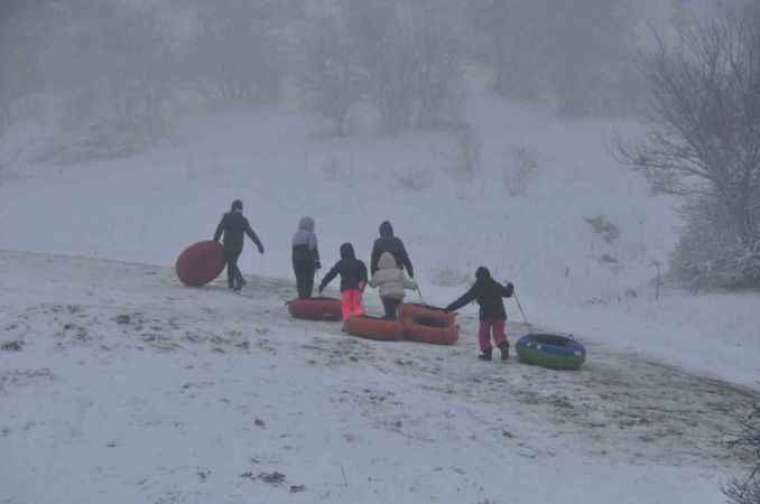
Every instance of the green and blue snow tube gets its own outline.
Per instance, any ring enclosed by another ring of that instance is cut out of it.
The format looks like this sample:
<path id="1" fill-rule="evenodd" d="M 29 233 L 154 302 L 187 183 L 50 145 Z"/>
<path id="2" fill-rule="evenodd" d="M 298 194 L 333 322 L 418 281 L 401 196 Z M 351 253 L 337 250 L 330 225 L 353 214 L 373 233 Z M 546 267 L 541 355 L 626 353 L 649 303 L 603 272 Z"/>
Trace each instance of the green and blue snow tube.
<path id="1" fill-rule="evenodd" d="M 528 364 L 559 370 L 578 370 L 584 362 L 586 357 L 586 351 L 584 346 L 576 340 L 568 337 L 550 334 L 528 334 L 518 341 L 516 347 L 519 361 Z"/>

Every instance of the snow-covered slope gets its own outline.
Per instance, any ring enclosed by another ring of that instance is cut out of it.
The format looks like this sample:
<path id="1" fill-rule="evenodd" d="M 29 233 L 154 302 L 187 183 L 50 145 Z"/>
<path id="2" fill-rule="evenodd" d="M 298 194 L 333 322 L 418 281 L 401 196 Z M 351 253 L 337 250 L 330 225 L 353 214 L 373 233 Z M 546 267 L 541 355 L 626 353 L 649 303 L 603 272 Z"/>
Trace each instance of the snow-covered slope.
<path id="1" fill-rule="evenodd" d="M 381 220 L 390 219 L 406 242 L 426 285 L 471 277 L 476 266 L 487 263 L 500 276 L 515 280 L 525 294 L 571 301 L 620 295 L 628 288 L 641 290 L 643 280 L 653 276 L 652 259 L 664 261 L 672 243 L 676 222 L 667 200 L 649 198 L 644 181 L 614 161 L 607 151 L 612 129 L 608 123 L 560 120 L 545 111 L 512 105 L 484 94 L 472 98 L 470 141 L 463 132 L 412 134 L 393 139 L 329 139 L 306 116 L 275 110 L 243 110 L 197 119 L 181 131 L 172 145 L 144 155 L 115 162 L 60 167 L 16 166 L 0 187 L 1 246 L 10 249 L 71 253 L 108 258 L 169 264 L 188 242 L 210 237 L 218 220 L 234 198 L 243 198 L 248 214 L 270 250 L 261 260 L 250 253 L 241 261 L 250 270 L 277 275 L 290 274 L 289 238 L 302 214 L 315 216 L 325 258 L 334 258 L 342 241 L 353 241 L 359 253 L 366 257 Z M 504 178 L 515 171 L 514 149 L 520 149 L 538 166 L 526 178 L 525 195 L 511 196 Z M 621 236 L 612 246 L 594 234 L 585 219 L 602 215 L 620 228 Z M 605 254 L 617 262 L 604 262 Z"/>
<path id="2" fill-rule="evenodd" d="M 462 316 L 463 338 L 457 346 L 444 348 L 406 343 L 382 344 L 342 335 L 338 326 L 289 320 L 282 302 L 293 294 L 290 283 L 256 276 L 243 297 L 229 293 L 220 283 L 201 289 L 181 288 L 168 268 L 77 258 L 2 252 L 0 260 L 0 442 L 0 500 L 3 504 L 52 503 L 363 502 L 560 503 L 719 502 L 719 486 L 738 466 L 724 442 L 757 394 L 587 341 L 591 357 L 585 369 L 577 373 L 554 372 L 512 363 L 482 363 L 474 359 L 474 318 Z M 511 323 L 510 334 L 517 336 L 526 328 Z M 371 309 L 378 309 L 374 296 L 368 296 Z"/>
<path id="3" fill-rule="evenodd" d="M 651 197 L 642 178 L 616 163 L 608 151 L 613 125 L 603 122 L 559 120 L 544 110 L 510 104 L 474 89 L 468 117 L 473 131 L 420 134 L 384 139 L 335 139 L 324 135 L 317 123 L 299 113 L 272 109 L 238 110 L 194 120 L 181 130 L 171 145 L 132 159 L 61 167 L 18 164 L 0 172 L 0 248 L 61 253 L 169 265 L 186 244 L 209 237 L 232 199 L 242 197 L 248 214 L 268 249 L 261 257 L 249 246 L 240 262 L 244 270 L 281 278 L 291 277 L 289 240 L 301 215 L 315 216 L 325 265 L 337 258 L 337 248 L 344 241 L 352 241 L 360 255 L 366 258 L 380 222 L 389 218 L 405 241 L 419 273 L 418 278 L 429 301 L 445 304 L 465 288 L 478 264 L 488 265 L 497 277 L 514 281 L 531 321 L 609 342 L 714 376 L 760 387 L 760 334 L 757 330 L 756 295 L 690 297 L 670 290 L 659 304 L 654 302 L 653 259 L 665 263 L 675 239 L 678 222 L 669 199 Z M 515 175 L 515 148 L 536 169 L 526 178 L 525 195 L 511 195 L 504 180 Z M 601 216 L 618 227 L 621 236 L 609 243 L 584 220 Z M 617 124 L 621 131 L 636 131 L 635 125 Z M 466 159 L 480 159 L 469 174 Z"/>

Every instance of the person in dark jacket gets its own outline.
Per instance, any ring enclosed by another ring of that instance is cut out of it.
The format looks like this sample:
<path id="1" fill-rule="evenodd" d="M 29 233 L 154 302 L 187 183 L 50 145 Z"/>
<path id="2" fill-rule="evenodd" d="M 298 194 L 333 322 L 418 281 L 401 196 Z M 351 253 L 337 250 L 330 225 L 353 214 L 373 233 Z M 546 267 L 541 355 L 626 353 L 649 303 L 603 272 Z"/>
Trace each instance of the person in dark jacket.
<path id="1" fill-rule="evenodd" d="M 375 240 L 371 256 L 370 269 L 373 276 L 378 269 L 378 262 L 383 252 L 388 252 L 396 258 L 396 263 L 408 273 L 409 277 L 414 278 L 414 270 L 402 240 L 394 235 L 394 231 L 389 221 L 384 221 L 379 228 L 380 237 Z"/>
<path id="2" fill-rule="evenodd" d="M 260 240 L 251 227 L 248 219 L 242 215 L 243 205 L 240 200 L 236 200 L 232 203 L 230 212 L 224 214 L 217 228 L 213 239 L 218 242 L 223 237 L 224 254 L 227 267 L 228 287 L 238 292 L 244 286 L 246 282 L 237 265 L 237 261 L 243 250 L 244 235 L 248 236 L 258 248 L 259 253 L 264 254 L 264 248 Z"/>
<path id="3" fill-rule="evenodd" d="M 480 318 L 479 341 L 481 351 L 480 360 L 492 360 L 491 333 L 496 345 L 500 349 L 502 360 L 507 360 L 509 356 L 509 344 L 506 338 L 505 329 L 507 317 L 503 299 L 511 297 L 514 291 L 513 283 L 509 283 L 505 286 L 491 278 L 490 270 L 482 266 L 476 270 L 476 282 L 466 293 L 446 307 L 445 311 L 455 311 L 475 300 L 480 306 Z"/>
<path id="4" fill-rule="evenodd" d="M 321 294 L 325 287 L 339 274 L 341 278 L 341 282 L 340 286 L 342 301 L 342 313 L 344 321 L 353 316 L 359 316 L 363 315 L 362 300 L 362 294 L 368 281 L 368 276 L 366 265 L 360 260 L 356 259 L 354 248 L 351 243 L 343 243 L 340 248 L 340 252 L 341 258 L 325 276 L 322 281 L 319 287 L 319 293 Z"/>
<path id="5" fill-rule="evenodd" d="M 321 267 L 318 249 L 317 237 L 314 231 L 315 227 L 314 219 L 310 217 L 303 217 L 299 223 L 298 229 L 292 239 L 292 262 L 296 279 L 298 294 L 299 298 L 310 298 L 313 292 L 315 272 Z"/>

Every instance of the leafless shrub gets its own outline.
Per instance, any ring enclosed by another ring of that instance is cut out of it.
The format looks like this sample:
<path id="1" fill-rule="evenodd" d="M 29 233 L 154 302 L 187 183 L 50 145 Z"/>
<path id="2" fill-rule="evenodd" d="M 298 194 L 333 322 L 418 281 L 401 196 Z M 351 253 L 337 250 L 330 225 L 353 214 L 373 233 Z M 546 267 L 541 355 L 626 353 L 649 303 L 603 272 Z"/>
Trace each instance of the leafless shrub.
<path id="1" fill-rule="evenodd" d="M 433 283 L 436 285 L 443 287 L 459 287 L 466 284 L 472 280 L 472 275 L 454 269 L 447 265 L 441 268 L 439 268 L 434 272 Z"/>
<path id="2" fill-rule="evenodd" d="M 620 231 L 617 225 L 608 220 L 607 216 L 599 215 L 592 218 L 583 218 L 591 227 L 593 233 L 598 236 L 602 237 L 606 243 L 611 244 L 620 237 Z"/>
<path id="3" fill-rule="evenodd" d="M 399 187 L 410 192 L 419 192 L 426 189 L 432 185 L 433 177 L 431 170 L 418 167 L 413 168 L 409 168 L 397 174 L 395 179 Z"/>
<path id="4" fill-rule="evenodd" d="M 539 166 L 537 153 L 533 150 L 525 146 L 517 146 L 512 148 L 510 162 L 505 165 L 503 176 L 505 186 L 510 195 L 515 196 L 521 196 L 526 194 L 531 181 L 538 172 Z"/>
<path id="5" fill-rule="evenodd" d="M 455 132 L 453 142 L 450 151 L 441 153 L 447 163 L 448 171 L 456 178 L 468 182 L 472 181 L 479 172 L 481 164 L 481 142 L 477 131 L 471 127 L 467 127 Z"/>
<path id="6" fill-rule="evenodd" d="M 732 447 L 744 452 L 754 461 L 744 478 L 735 479 L 722 490 L 732 504 L 760 504 L 760 406 L 755 405 L 754 412 L 742 422 L 742 431 L 738 438 L 731 443 Z"/>

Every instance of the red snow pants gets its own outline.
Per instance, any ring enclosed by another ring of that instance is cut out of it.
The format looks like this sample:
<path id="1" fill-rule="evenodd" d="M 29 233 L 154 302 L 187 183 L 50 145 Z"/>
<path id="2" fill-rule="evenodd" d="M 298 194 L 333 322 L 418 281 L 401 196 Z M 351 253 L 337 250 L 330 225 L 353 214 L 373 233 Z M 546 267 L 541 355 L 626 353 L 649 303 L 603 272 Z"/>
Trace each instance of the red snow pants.
<path id="1" fill-rule="evenodd" d="M 342 303 L 342 316 L 344 321 L 353 316 L 360 316 L 364 314 L 362 306 L 362 291 L 356 289 L 341 291 Z"/>
<path id="2" fill-rule="evenodd" d="M 487 352 L 492 349 L 491 342 L 491 335 L 493 335 L 494 342 L 497 347 L 506 342 L 506 335 L 505 330 L 506 324 L 506 320 L 489 319 L 489 320 L 480 320 L 479 337 L 479 341 L 481 352 Z"/>

